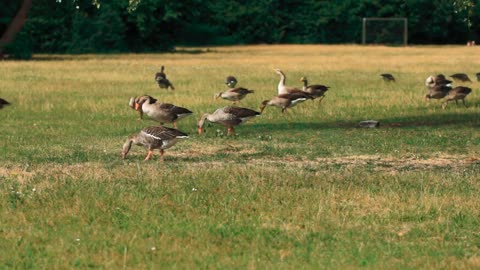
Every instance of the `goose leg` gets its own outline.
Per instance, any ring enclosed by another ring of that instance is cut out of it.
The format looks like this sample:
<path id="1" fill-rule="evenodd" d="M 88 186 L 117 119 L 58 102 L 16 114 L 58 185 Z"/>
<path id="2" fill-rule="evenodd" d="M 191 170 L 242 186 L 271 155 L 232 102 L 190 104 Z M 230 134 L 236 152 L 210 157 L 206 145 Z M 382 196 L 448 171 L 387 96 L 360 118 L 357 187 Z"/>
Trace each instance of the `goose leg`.
<path id="1" fill-rule="evenodd" d="M 143 111 L 141 110 L 139 110 L 139 119 L 137 120 L 142 120 L 143 118 Z"/>
<path id="2" fill-rule="evenodd" d="M 458 101 L 459 100 L 455 99 L 455 102 L 458 107 Z"/>
<path id="3" fill-rule="evenodd" d="M 442 104 L 442 109 L 445 109 L 448 104 L 448 102 L 451 100 L 446 100 L 445 103 Z"/>
<path id="4" fill-rule="evenodd" d="M 319 99 L 319 105 L 323 99 L 325 96 L 321 96 Z"/>
<path id="5" fill-rule="evenodd" d="M 151 149 L 149 149 L 148 153 L 145 159 L 145 161 L 150 160 L 153 155 L 153 150 Z"/>
<path id="6" fill-rule="evenodd" d="M 462 99 L 462 102 L 465 107 L 467 107 L 464 99 Z"/>
<path id="7" fill-rule="evenodd" d="M 160 149 L 160 162 L 164 162 L 164 150 L 162 149 Z"/>
<path id="8" fill-rule="evenodd" d="M 175 121 L 173 122 L 173 126 L 176 130 L 177 129 L 177 125 Z"/>

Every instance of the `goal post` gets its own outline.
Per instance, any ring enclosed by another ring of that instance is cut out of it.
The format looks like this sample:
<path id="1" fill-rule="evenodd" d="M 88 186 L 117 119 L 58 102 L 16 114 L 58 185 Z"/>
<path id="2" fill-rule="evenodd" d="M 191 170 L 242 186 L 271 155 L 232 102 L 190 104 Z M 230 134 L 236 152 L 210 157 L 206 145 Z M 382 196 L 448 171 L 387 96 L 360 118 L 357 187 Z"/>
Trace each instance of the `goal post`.
<path id="1" fill-rule="evenodd" d="M 386 21 L 384 22 L 391 21 L 396 21 L 403 22 L 403 45 L 406 46 L 408 45 L 408 19 L 404 17 L 396 18 L 389 18 L 369 17 L 364 17 L 362 21 L 362 43 L 364 46 L 367 42 L 367 22 L 374 21 Z"/>

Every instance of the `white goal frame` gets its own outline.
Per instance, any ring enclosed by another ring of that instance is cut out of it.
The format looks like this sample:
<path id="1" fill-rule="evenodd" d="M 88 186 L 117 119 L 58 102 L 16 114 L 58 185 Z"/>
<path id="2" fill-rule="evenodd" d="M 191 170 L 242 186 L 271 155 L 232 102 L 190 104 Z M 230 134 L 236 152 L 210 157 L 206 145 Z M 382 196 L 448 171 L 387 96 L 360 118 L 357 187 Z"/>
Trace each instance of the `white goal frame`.
<path id="1" fill-rule="evenodd" d="M 402 21 L 404 22 L 403 41 L 404 46 L 408 46 L 408 19 L 404 17 L 396 18 L 389 18 L 369 17 L 364 17 L 362 21 L 362 44 L 365 45 L 366 43 L 367 29 L 366 25 L 367 21 Z"/>

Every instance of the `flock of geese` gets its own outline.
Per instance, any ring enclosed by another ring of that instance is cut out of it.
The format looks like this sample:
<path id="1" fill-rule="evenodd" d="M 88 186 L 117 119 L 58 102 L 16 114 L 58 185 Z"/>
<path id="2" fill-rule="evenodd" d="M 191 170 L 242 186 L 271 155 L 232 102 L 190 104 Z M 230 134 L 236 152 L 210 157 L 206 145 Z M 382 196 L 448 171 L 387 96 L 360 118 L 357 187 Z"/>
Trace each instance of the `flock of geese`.
<path id="1" fill-rule="evenodd" d="M 227 128 L 227 135 L 234 135 L 236 126 L 262 114 L 267 106 L 279 107 L 283 113 L 287 110 L 307 100 L 313 100 L 317 99 L 321 102 L 330 87 L 318 84 L 309 85 L 306 76 L 299 79 L 303 84 L 302 88 L 287 86 L 285 73 L 278 69 L 273 69 L 280 77 L 277 89 L 277 94 L 272 99 L 261 101 L 260 112 L 247 108 L 234 106 L 235 103 L 243 99 L 248 95 L 254 93 L 254 90 L 236 86 L 238 82 L 234 76 L 228 76 L 225 81 L 228 90 L 214 94 L 215 99 L 221 98 L 233 102 L 233 105 L 220 108 L 211 113 L 206 113 L 202 115 L 198 122 L 197 128 L 200 135 L 204 132 L 203 128 L 206 121 L 222 125 Z M 177 143 L 181 139 L 188 138 L 187 134 L 176 129 L 178 121 L 194 113 L 188 109 L 167 103 L 161 103 L 151 96 L 130 97 L 129 106 L 139 112 L 140 120 L 146 114 L 151 119 L 160 123 L 161 125 L 144 128 L 139 133 L 129 136 L 123 145 L 122 156 L 125 159 L 133 144 L 144 146 L 149 150 L 145 160 L 151 159 L 154 149 L 160 149 L 160 160 L 163 161 L 164 151 Z M 452 81 L 447 79 L 443 74 L 427 77 L 425 84 L 428 90 L 425 100 L 446 98 L 441 108 L 446 108 L 449 102 L 454 101 L 458 104 L 458 100 L 462 100 L 465 106 L 465 97 L 473 90 L 464 86 L 458 86 L 452 89 Z M 155 78 L 160 88 L 174 90 L 172 83 L 167 79 L 164 66 L 162 66 L 160 72 L 156 73 Z M 463 82 L 471 82 L 467 75 L 462 73 L 458 73 L 450 76 L 453 80 Z M 380 74 L 386 82 L 396 82 L 393 74 Z M 173 123 L 173 128 L 165 127 L 164 123 Z M 476 73 L 477 79 L 480 82 L 480 73 Z"/>
<path id="2" fill-rule="evenodd" d="M 300 80 L 303 84 L 303 88 L 290 87 L 286 85 L 286 76 L 280 69 L 273 69 L 281 77 L 277 88 L 278 94 L 269 100 L 265 100 L 261 103 L 260 112 L 248 108 L 238 107 L 233 104 L 243 99 L 248 95 L 254 93 L 254 90 L 236 86 L 238 82 L 234 76 L 228 76 L 224 83 L 229 87 L 226 91 L 214 94 L 215 99 L 221 98 L 233 102 L 232 106 L 227 106 L 218 109 L 211 113 L 206 113 L 202 115 L 198 122 L 198 133 L 203 135 L 205 122 L 210 122 L 222 125 L 227 128 L 227 135 L 235 135 L 235 127 L 261 114 L 267 106 L 272 106 L 280 108 L 283 114 L 288 109 L 293 107 L 307 100 L 312 100 L 317 99 L 321 101 L 330 87 L 317 84 L 313 85 L 309 85 L 306 77 L 302 77 Z M 129 101 L 129 106 L 139 112 L 140 119 L 142 119 L 144 114 L 151 119 L 160 123 L 160 125 L 144 128 L 138 133 L 129 136 L 123 145 L 122 156 L 125 159 L 133 144 L 144 146 L 149 150 L 145 160 L 149 160 L 153 156 L 153 152 L 156 148 L 160 150 L 160 161 L 164 160 L 164 151 L 174 145 L 180 140 L 189 137 L 186 133 L 182 132 L 177 129 L 177 123 L 176 122 L 194 113 L 188 109 L 167 103 L 161 103 L 151 96 L 143 95 L 144 96 L 131 97 Z M 166 76 L 164 66 L 162 66 L 160 72 L 156 73 L 155 79 L 161 89 L 175 89 Z M 174 128 L 164 127 L 165 123 L 172 123 Z"/>
<path id="3" fill-rule="evenodd" d="M 234 76 L 228 76 L 225 81 L 228 90 L 213 95 L 216 99 L 221 98 L 233 102 L 233 105 L 220 108 L 211 113 L 206 113 L 199 119 L 197 127 L 200 135 L 204 132 L 203 128 L 206 121 L 223 125 L 227 128 L 227 135 L 235 135 L 234 127 L 243 123 L 257 116 L 261 115 L 267 106 L 279 107 L 283 113 L 288 109 L 308 100 L 318 99 L 321 103 L 330 87 L 318 84 L 309 85 L 306 76 L 299 79 L 303 84 L 302 88 L 287 86 L 285 73 L 278 69 L 273 69 L 280 77 L 277 89 L 278 93 L 272 99 L 261 101 L 260 112 L 247 108 L 235 106 L 235 103 L 243 99 L 248 95 L 254 93 L 254 90 L 236 86 L 238 82 Z M 141 120 L 145 114 L 151 119 L 160 123 L 160 125 L 143 128 L 140 132 L 129 136 L 123 146 L 121 158 L 125 159 L 133 144 L 144 146 L 149 150 L 145 160 L 151 160 L 154 149 L 159 149 L 161 155 L 160 160 L 164 161 L 164 150 L 173 146 L 181 139 L 188 138 L 188 134 L 177 129 L 177 121 L 178 121 L 194 113 L 188 109 L 167 103 L 161 103 L 151 96 L 145 95 L 136 97 L 130 97 L 129 106 L 137 111 Z M 466 107 L 465 98 L 472 92 L 471 88 L 463 86 L 452 87 L 452 81 L 447 79 L 443 74 L 427 77 L 425 82 L 428 92 L 425 97 L 427 101 L 431 99 L 445 99 L 441 106 L 444 110 L 449 102 L 461 100 Z M 166 77 L 164 65 L 159 72 L 155 74 L 155 80 L 160 88 L 175 90 L 174 86 Z M 472 82 L 466 73 L 458 73 L 450 76 L 453 80 L 461 82 Z M 380 74 L 386 82 L 396 82 L 393 74 Z M 11 104 L 4 99 L 0 98 L 0 109 Z M 173 128 L 165 127 L 165 123 L 173 123 Z M 480 73 L 476 73 L 476 77 L 480 82 Z"/>

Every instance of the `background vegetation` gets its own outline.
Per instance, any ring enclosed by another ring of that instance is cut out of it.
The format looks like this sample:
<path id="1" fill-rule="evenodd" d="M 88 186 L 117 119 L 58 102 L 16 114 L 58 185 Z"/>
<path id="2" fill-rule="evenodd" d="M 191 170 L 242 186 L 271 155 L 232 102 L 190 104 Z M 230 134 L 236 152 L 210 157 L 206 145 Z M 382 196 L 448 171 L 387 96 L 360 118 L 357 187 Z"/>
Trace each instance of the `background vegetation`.
<path id="1" fill-rule="evenodd" d="M 323 268 L 440 269 L 444 268 L 471 269 L 480 267 L 480 189 L 479 82 L 468 84 L 474 90 L 467 100 L 467 108 L 451 104 L 443 111 L 439 102 L 424 103 L 424 80 L 429 74 L 465 72 L 471 76 L 480 70 L 480 58 L 471 57 L 474 47 L 434 47 L 283 46 L 277 45 L 186 49 L 181 47 L 178 53 L 121 55 L 40 55 L 33 61 L 4 61 L 0 66 L 1 96 L 13 104 L 0 111 L 0 268 L 106 268 L 110 269 L 183 268 Z M 229 103 L 213 99 L 213 94 L 224 89 L 223 79 L 228 75 L 236 75 L 240 85 L 257 91 L 240 103 L 242 107 L 257 108 L 261 101 L 275 95 L 278 78 L 272 68 L 281 68 L 286 72 L 288 85 L 299 85 L 298 78 L 307 75 L 311 82 L 329 85 L 331 89 L 322 103 L 307 102 L 282 115 L 279 109 L 268 107 L 263 115 L 237 128 L 238 137 L 227 138 L 223 126 L 208 125 L 204 137 L 196 134 L 196 122 L 202 113 L 212 111 Z M 127 106 L 129 96 L 146 94 L 194 110 L 194 115 L 179 122 L 179 129 L 190 134 L 190 138 L 166 151 L 165 162 L 160 164 L 157 156 L 145 163 L 146 149 L 135 146 L 126 161 L 120 158 L 121 146 L 127 136 L 155 123 L 149 120 L 137 121 L 138 114 Z M 167 74 L 177 88 L 176 92 L 160 90 L 153 79 L 160 65 L 165 65 Z M 357 122 L 367 119 L 380 120 L 379 129 L 356 129 Z M 398 83 L 386 84 L 378 75 L 385 72 L 393 73 Z"/>
<path id="2" fill-rule="evenodd" d="M 316 0 L 269 0 L 247 1 L 226 0 L 222 1 L 208 0 L 189 0 L 183 1 L 148 0 L 36 0 L 29 13 L 27 22 L 13 45 L 8 48 L 12 55 L 27 57 L 32 53 L 56 53 L 153 52 L 174 50 L 174 46 L 188 45 L 277 44 L 285 43 L 304 44 L 324 43 L 322 44 L 361 43 L 361 18 L 366 17 L 407 17 L 409 21 L 409 42 L 413 44 L 465 44 L 467 40 L 478 40 L 480 33 L 480 0 L 373 0 L 346 0 L 338 1 Z M 392 25 L 387 23 L 373 28 L 377 34 L 370 42 L 401 42 L 401 33 L 398 24 Z M 7 0 L 0 11 L 0 34 L 6 27 L 20 6 L 20 0 Z M 388 39 L 392 32 L 396 33 L 397 40 Z"/>

